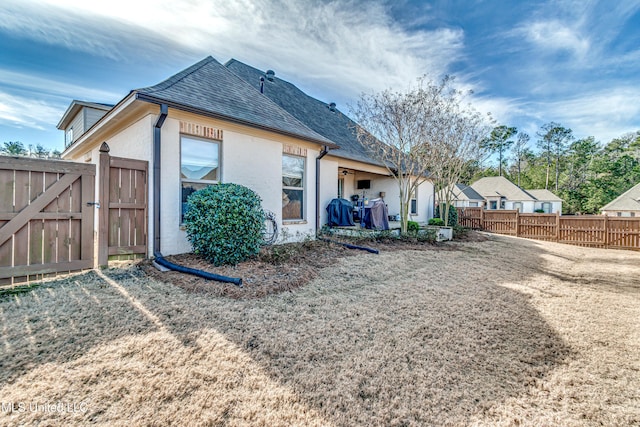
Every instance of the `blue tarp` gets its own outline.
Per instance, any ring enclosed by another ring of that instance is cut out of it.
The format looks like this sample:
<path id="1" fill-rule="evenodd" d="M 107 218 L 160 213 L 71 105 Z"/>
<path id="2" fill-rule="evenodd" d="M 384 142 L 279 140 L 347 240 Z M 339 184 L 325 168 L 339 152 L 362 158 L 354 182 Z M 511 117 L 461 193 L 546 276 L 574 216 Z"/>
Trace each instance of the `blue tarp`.
<path id="1" fill-rule="evenodd" d="M 330 202 L 326 209 L 328 213 L 328 226 L 354 226 L 353 215 L 353 204 L 349 201 L 345 199 L 340 199 L 336 198 Z"/>

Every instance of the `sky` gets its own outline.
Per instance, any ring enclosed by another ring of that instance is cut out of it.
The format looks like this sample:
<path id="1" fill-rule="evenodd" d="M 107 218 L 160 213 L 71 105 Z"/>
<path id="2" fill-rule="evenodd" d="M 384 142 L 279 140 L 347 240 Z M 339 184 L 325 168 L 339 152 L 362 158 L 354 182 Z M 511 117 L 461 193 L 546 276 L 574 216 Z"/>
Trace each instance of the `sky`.
<path id="1" fill-rule="evenodd" d="M 404 0 L 122 0 L 98 1 L 72 0 L 1 0 L 0 5 L 0 142 L 21 141 L 25 146 L 38 144 L 63 151 L 64 135 L 55 127 L 73 99 L 115 104 L 134 89 L 154 85 L 209 55 L 224 63 L 232 57 L 260 69 L 269 69 L 314 97 L 335 104 L 346 114 L 362 93 L 374 93 L 385 89 L 406 90 L 423 75 L 435 81 L 451 74 L 460 88 L 474 91 L 469 100 L 476 109 L 490 113 L 497 122 L 528 132 L 534 145 L 539 127 L 552 120 L 572 129 L 576 138 L 592 136 L 602 143 L 640 129 L 640 0 L 553 0 L 549 1 L 459 0 L 410 1 Z"/>

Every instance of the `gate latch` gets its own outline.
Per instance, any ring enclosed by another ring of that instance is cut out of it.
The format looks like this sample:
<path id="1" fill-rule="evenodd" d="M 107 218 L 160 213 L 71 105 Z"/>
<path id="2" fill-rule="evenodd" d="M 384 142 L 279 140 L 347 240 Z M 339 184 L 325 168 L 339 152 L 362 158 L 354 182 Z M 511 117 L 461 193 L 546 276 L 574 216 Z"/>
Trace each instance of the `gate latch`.
<path id="1" fill-rule="evenodd" d="M 100 208 L 100 202 L 98 201 L 94 201 L 96 202 L 87 202 L 87 206 L 95 206 L 96 208 Z"/>

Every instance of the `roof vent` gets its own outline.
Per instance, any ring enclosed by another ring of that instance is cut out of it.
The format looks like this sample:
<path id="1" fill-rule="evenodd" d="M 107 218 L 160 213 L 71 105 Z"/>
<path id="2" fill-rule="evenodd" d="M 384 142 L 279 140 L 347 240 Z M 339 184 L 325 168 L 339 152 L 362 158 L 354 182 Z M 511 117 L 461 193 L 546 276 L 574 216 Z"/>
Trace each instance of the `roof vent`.
<path id="1" fill-rule="evenodd" d="M 328 105 L 329 110 L 333 112 L 337 111 L 336 110 L 336 103 L 332 102 Z"/>
<path id="2" fill-rule="evenodd" d="M 267 80 L 272 81 L 274 80 L 275 72 L 272 70 L 267 70 L 266 72 L 266 76 Z"/>

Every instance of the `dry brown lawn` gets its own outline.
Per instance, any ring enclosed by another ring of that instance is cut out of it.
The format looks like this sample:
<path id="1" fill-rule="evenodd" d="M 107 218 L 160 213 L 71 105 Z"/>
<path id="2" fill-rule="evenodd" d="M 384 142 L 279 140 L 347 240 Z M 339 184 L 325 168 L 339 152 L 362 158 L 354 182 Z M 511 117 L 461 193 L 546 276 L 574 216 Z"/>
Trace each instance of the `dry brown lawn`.
<path id="1" fill-rule="evenodd" d="M 491 235 L 487 241 L 454 244 L 455 251 L 436 247 L 339 258 L 309 283 L 298 289 L 258 299 L 235 299 L 203 293 L 193 293 L 150 277 L 136 266 L 89 273 L 47 283 L 33 291 L 0 298 L 0 425 L 179 425 L 349 426 L 358 425 L 558 425 L 563 426 L 640 425 L 640 253 L 582 248 Z"/>

